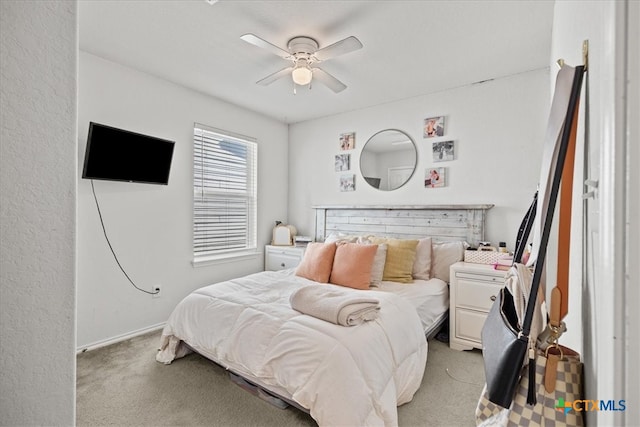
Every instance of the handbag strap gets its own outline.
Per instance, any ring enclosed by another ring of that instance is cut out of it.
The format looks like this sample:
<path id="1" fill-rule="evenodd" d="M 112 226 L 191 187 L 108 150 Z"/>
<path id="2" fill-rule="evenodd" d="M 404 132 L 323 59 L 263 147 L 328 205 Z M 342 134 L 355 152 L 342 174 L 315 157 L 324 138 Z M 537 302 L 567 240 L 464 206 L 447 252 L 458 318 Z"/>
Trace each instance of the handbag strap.
<path id="1" fill-rule="evenodd" d="M 551 293 L 549 316 L 549 323 L 552 327 L 560 328 L 562 320 L 568 312 L 568 299 L 569 267 L 572 199 L 575 156 L 577 128 L 577 120 L 573 120 L 571 127 L 571 132 L 568 144 L 566 157 L 563 169 L 562 175 L 560 195 L 560 204 L 557 267 L 557 277 L 556 284 Z M 574 115 L 577 115 L 579 107 L 579 98 L 575 106 Z"/>
<path id="2" fill-rule="evenodd" d="M 544 373 L 544 386 L 547 393 L 552 393 L 556 388 L 558 370 L 557 365 L 568 353 L 578 354 L 567 348 L 560 346 L 558 342 L 559 337 L 565 329 L 562 320 L 568 312 L 568 291 L 571 219 L 575 152 L 577 129 L 577 120 L 573 120 L 563 171 L 563 176 L 561 181 L 559 217 L 557 281 L 556 286 L 552 289 L 550 298 L 548 328 L 550 335 L 547 339 L 547 345 L 545 353 L 547 357 Z M 579 109 L 579 99 L 575 107 L 575 116 Z"/>
<path id="3" fill-rule="evenodd" d="M 513 263 L 521 262 L 524 251 L 526 247 L 529 235 L 533 225 L 537 207 L 538 191 L 534 195 L 533 200 L 524 217 L 519 228 L 517 235 L 513 259 Z"/>
<path id="4" fill-rule="evenodd" d="M 560 144 L 550 189 L 548 201 L 548 206 L 546 210 L 540 238 L 540 243 L 537 248 L 537 261 L 535 265 L 533 278 L 525 316 L 522 328 L 522 336 L 528 337 L 530 333 L 536 299 L 540 284 L 549 237 L 562 175 L 570 138 L 574 121 L 576 117 L 577 106 L 581 89 L 584 70 L 584 66 L 579 66 L 574 68 L 574 73 L 569 102 L 560 139 Z M 565 65 L 563 69 L 572 69 Z"/>

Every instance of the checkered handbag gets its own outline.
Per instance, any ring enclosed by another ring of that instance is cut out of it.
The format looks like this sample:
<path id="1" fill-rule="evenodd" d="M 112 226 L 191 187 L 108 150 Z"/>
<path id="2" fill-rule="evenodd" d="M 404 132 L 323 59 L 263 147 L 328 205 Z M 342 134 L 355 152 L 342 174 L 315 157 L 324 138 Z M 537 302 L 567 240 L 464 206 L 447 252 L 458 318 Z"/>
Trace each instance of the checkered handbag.
<path id="1" fill-rule="evenodd" d="M 527 404 L 529 378 L 525 371 L 529 366 L 525 366 L 513 401 L 509 409 L 503 408 L 489 401 L 485 385 L 477 406 L 475 414 L 477 426 L 486 427 L 528 427 L 583 426 L 583 409 L 581 405 L 574 407 L 573 402 L 582 400 L 582 372 L 583 366 L 577 353 L 565 348 L 567 354 L 557 363 L 556 373 L 555 390 L 547 393 L 544 376 L 548 359 L 542 350 L 537 350 L 535 381 L 536 385 L 537 402 L 534 406 Z"/>

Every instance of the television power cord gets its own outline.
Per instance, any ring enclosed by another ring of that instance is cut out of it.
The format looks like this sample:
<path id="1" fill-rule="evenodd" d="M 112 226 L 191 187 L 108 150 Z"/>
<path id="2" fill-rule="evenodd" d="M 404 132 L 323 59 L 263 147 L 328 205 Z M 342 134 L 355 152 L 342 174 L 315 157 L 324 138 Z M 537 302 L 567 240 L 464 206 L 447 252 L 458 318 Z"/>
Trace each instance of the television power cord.
<path id="1" fill-rule="evenodd" d="M 445 370 L 449 377 L 458 382 L 459 382 L 476 386 L 482 386 L 485 384 L 483 383 L 477 383 L 472 381 L 468 381 L 458 378 L 451 373 L 449 369 L 450 368 L 445 368 Z"/>
<path id="2" fill-rule="evenodd" d="M 159 290 L 152 292 L 142 289 L 136 285 L 126 272 L 119 261 L 110 241 L 108 237 L 104 223 L 99 204 L 96 194 L 94 186 L 94 181 L 92 178 L 91 183 L 92 191 L 96 205 L 100 221 L 104 235 L 113 256 L 118 266 L 124 275 L 128 280 L 134 288 L 140 291 L 151 295 L 155 295 L 159 293 Z"/>

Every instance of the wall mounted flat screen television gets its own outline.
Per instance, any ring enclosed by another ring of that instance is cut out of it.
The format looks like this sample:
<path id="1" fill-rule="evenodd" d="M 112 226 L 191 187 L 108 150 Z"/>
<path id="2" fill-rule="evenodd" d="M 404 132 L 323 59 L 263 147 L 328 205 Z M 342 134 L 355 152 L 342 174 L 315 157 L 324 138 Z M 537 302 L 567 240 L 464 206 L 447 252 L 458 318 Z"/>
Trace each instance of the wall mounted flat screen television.
<path id="1" fill-rule="evenodd" d="M 169 177 L 173 151 L 175 142 L 112 127 L 96 123 L 90 122 L 83 172 L 82 177 L 88 179 L 123 181 L 167 185 Z"/>

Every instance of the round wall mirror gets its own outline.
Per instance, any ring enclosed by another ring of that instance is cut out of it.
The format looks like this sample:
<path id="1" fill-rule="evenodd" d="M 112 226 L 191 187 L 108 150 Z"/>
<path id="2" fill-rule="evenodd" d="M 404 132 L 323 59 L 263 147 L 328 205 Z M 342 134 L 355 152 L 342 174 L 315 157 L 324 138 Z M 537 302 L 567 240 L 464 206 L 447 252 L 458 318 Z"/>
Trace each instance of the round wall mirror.
<path id="1" fill-rule="evenodd" d="M 360 170 L 365 181 L 374 188 L 385 191 L 390 191 L 401 187 L 409 180 L 414 173 L 417 161 L 417 150 L 414 142 L 410 136 L 402 131 L 394 129 L 387 129 L 374 134 L 365 144 L 360 156 Z"/>

